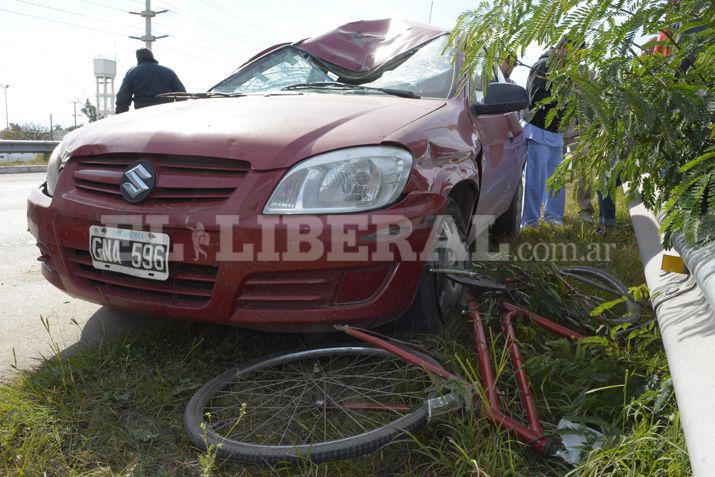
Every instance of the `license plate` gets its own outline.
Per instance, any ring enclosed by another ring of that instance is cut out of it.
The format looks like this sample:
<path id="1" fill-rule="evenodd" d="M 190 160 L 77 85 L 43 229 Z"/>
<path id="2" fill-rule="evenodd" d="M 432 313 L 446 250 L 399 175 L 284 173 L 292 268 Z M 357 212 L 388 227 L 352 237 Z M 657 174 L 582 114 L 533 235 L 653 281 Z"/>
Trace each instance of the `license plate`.
<path id="1" fill-rule="evenodd" d="M 169 235 L 160 233 L 96 226 L 91 226 L 89 231 L 90 239 L 90 252 L 92 259 L 92 264 L 95 269 L 112 271 L 143 278 L 162 281 L 168 280 L 168 259 L 170 240 Z"/>

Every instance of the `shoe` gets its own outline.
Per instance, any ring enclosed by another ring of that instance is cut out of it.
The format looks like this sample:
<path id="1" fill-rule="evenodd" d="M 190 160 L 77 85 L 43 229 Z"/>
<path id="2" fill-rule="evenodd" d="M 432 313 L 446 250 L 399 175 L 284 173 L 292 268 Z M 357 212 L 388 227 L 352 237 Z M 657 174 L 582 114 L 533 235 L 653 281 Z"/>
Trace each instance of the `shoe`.
<path id="1" fill-rule="evenodd" d="M 617 226 L 614 225 L 610 226 L 602 225 L 602 224 L 597 227 L 597 233 L 600 235 L 610 237 L 616 235 L 618 231 Z"/>

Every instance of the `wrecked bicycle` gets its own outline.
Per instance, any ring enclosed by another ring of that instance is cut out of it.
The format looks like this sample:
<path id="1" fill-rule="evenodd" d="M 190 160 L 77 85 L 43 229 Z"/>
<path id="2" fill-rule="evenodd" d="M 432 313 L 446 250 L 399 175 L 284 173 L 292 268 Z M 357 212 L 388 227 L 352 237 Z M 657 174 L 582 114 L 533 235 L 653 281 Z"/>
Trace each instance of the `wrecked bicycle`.
<path id="1" fill-rule="evenodd" d="M 445 368 L 440 362 L 405 342 L 391 339 L 370 331 L 346 326 L 336 326 L 359 342 L 283 352 L 256 359 L 218 375 L 199 389 L 188 403 L 184 418 L 185 428 L 192 441 L 201 447 L 214 446 L 219 455 L 242 462 L 271 464 L 310 461 L 316 463 L 356 457 L 375 451 L 426 424 L 439 415 L 461 408 L 476 409 L 495 425 L 510 432 L 522 443 L 545 456 L 564 456 L 559 437 L 545 434 L 540 421 L 516 335 L 515 322 L 521 319 L 575 342 L 584 337 L 579 333 L 506 301 L 500 302 L 502 332 L 505 337 L 525 416 L 526 425 L 501 409 L 484 324 L 473 296 L 466 310 L 473 332 L 481 379 L 480 387 Z M 637 323 L 640 318 L 639 306 L 622 283 L 607 273 L 591 267 L 573 267 L 558 271 L 562 278 L 569 280 L 568 288 L 582 300 L 592 298 L 571 283 L 576 282 L 607 297 L 624 297 L 624 314 L 611 320 L 616 324 Z M 506 290 L 508 286 L 479 277 L 476 273 L 460 269 L 436 270 L 467 287 Z"/>

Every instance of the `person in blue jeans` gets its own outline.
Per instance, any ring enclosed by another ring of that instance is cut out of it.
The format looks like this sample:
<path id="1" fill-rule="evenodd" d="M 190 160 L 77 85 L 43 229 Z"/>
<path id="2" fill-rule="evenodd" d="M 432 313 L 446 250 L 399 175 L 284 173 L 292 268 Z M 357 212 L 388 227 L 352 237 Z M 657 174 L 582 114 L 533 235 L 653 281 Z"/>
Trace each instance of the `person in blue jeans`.
<path id="1" fill-rule="evenodd" d="M 546 182 L 563 159 L 563 138 L 562 133 L 545 130 L 535 126 L 531 123 L 527 123 L 524 132 L 527 142 L 527 160 L 525 172 L 525 179 L 524 200 L 521 226 L 525 227 L 538 225 L 541 214 L 541 205 L 545 203 L 543 218 L 547 222 L 562 225 L 565 205 L 565 193 L 563 189 L 554 194 L 549 193 L 546 189 Z"/>
<path id="2" fill-rule="evenodd" d="M 559 61 L 565 54 L 568 47 L 573 43 L 564 37 L 556 47 L 548 50 L 539 58 L 532 68 L 527 81 L 527 86 L 532 114 L 524 129 L 524 134 L 527 141 L 527 160 L 525 172 L 525 185 L 521 227 L 537 226 L 541 217 L 541 206 L 545 203 L 543 218 L 546 222 L 562 225 L 565 205 L 565 191 L 561 189 L 555 193 L 549 193 L 546 189 L 546 181 L 554 172 L 563 159 L 564 140 L 558 113 L 547 126 L 546 119 L 550 111 L 557 106 L 556 100 L 545 104 L 538 103 L 549 97 L 548 68 L 549 61 Z M 551 58 L 556 54 L 558 58 Z"/>

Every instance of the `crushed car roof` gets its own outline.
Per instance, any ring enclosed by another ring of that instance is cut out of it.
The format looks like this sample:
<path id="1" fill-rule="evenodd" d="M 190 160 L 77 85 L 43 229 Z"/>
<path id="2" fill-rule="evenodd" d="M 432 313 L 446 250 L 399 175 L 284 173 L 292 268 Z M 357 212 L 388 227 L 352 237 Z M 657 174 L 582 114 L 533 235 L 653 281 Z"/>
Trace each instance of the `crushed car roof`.
<path id="1" fill-rule="evenodd" d="M 448 32 L 444 29 L 430 25 L 398 19 L 380 19 L 382 20 L 359 21 L 348 23 L 333 30 L 308 39 L 300 43 L 299 47 L 316 57 L 322 60 L 342 68 L 358 73 L 363 73 L 371 71 L 400 54 Z"/>

